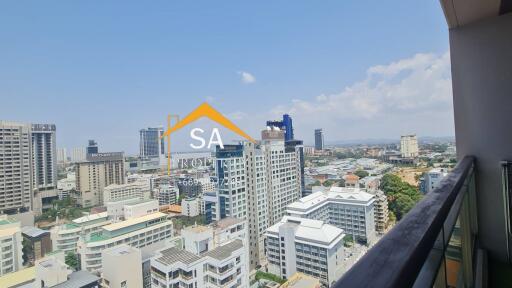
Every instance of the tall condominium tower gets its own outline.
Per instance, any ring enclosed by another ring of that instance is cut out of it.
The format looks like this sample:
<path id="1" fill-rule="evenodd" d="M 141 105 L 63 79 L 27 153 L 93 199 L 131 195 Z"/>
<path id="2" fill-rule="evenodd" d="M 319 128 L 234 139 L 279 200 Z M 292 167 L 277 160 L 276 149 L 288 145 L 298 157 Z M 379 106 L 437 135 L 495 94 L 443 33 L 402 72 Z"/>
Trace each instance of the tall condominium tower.
<path id="1" fill-rule="evenodd" d="M 417 157 L 419 152 L 418 145 L 417 136 L 413 134 L 414 135 L 405 135 L 401 136 L 400 149 L 401 155 L 402 157 L 411 158 Z"/>
<path id="2" fill-rule="evenodd" d="M 70 157 L 71 162 L 75 162 L 84 161 L 86 160 L 87 150 L 85 147 L 77 147 L 72 149 Z"/>
<path id="3" fill-rule="evenodd" d="M 270 127 L 276 127 L 284 131 L 285 133 L 285 141 L 295 140 L 294 139 L 294 131 L 292 122 L 292 118 L 288 114 L 284 114 L 282 118 L 282 120 L 273 120 L 267 121 L 267 126 Z"/>
<path id="4" fill-rule="evenodd" d="M 32 176 L 34 193 L 33 210 L 37 213 L 42 213 L 42 209 L 45 204 L 50 204 L 54 200 L 58 198 L 57 191 L 57 171 L 56 166 L 57 162 L 56 141 L 56 126 L 53 124 L 32 124 L 31 130 L 32 160 Z"/>
<path id="5" fill-rule="evenodd" d="M 94 140 L 89 140 L 88 143 L 87 150 L 87 154 L 95 154 L 99 152 L 98 145 L 96 141 Z"/>
<path id="6" fill-rule="evenodd" d="M 250 249 L 249 256 L 251 269 L 255 268 L 264 258 L 264 234 L 266 229 L 284 216 L 287 205 L 299 199 L 301 195 L 300 153 L 296 146 L 285 145 L 284 131 L 277 129 L 262 132 L 262 142 L 257 144 L 247 142 L 243 142 L 237 145 L 224 145 L 223 149 L 217 148 L 215 155 L 215 166 L 218 179 L 218 199 L 212 210 L 213 218 L 218 220 L 227 217 L 234 217 L 248 220 L 249 226 L 249 245 Z"/>
<path id="7" fill-rule="evenodd" d="M 124 184 L 125 180 L 124 165 L 124 154 L 121 152 L 113 152 L 109 153 L 88 154 L 86 160 L 86 161 L 76 163 L 75 171 L 76 175 L 76 186 L 79 194 L 78 203 L 84 207 L 103 205 L 103 191 L 105 187 L 114 184 Z"/>
<path id="8" fill-rule="evenodd" d="M 324 148 L 324 141 L 323 130 L 321 129 L 315 129 L 315 150 L 323 150 Z"/>
<path id="9" fill-rule="evenodd" d="M 164 139 L 160 137 L 164 134 L 163 127 L 148 127 L 150 128 L 140 129 L 140 156 L 153 158 L 154 157 L 161 157 L 165 155 L 164 143 Z"/>
<path id="10" fill-rule="evenodd" d="M 30 210 L 32 205 L 32 168 L 31 137 L 30 135 L 31 125 L 12 122 L 0 121 L 0 213 L 9 213 L 21 210 L 23 211 Z"/>
<path id="11" fill-rule="evenodd" d="M 67 149 L 65 148 L 57 148 L 57 163 L 64 163 L 68 161 Z"/>

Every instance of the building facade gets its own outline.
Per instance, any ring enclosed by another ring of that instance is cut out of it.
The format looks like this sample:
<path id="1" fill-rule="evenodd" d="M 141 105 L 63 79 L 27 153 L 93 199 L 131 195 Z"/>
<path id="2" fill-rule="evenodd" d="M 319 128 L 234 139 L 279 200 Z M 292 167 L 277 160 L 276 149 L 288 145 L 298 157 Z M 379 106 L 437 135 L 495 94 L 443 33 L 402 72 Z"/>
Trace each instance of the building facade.
<path id="1" fill-rule="evenodd" d="M 152 287 L 192 287 L 196 288 L 217 287 L 249 287 L 249 277 L 245 223 L 239 223 L 237 219 L 231 219 L 229 225 L 222 225 L 218 227 L 196 226 L 182 230 L 181 244 L 163 249 L 157 253 L 156 257 L 151 258 L 151 275 Z"/>
<path id="2" fill-rule="evenodd" d="M 119 222 L 104 226 L 98 231 L 80 238 L 77 245 L 77 250 L 80 255 L 81 265 L 82 270 L 92 271 L 96 271 L 102 268 L 102 260 L 101 253 L 104 249 L 113 247 L 122 244 L 126 244 L 132 247 L 141 248 L 172 237 L 172 222 L 167 219 L 167 215 L 160 212 L 150 214 Z"/>
<path id="3" fill-rule="evenodd" d="M 314 149 L 317 151 L 320 151 L 324 149 L 324 139 L 323 130 L 321 129 L 315 129 L 314 133 L 315 141 L 315 145 Z"/>
<path id="4" fill-rule="evenodd" d="M 32 160 L 32 177 L 34 194 L 33 207 L 34 212 L 38 214 L 42 213 L 43 208 L 50 206 L 52 201 L 58 199 L 57 188 L 57 159 L 56 136 L 56 126 L 52 124 L 32 124 L 31 130 Z"/>
<path id="5" fill-rule="evenodd" d="M 15 272 L 23 268 L 22 266 L 23 262 L 22 257 L 22 241 L 21 226 L 20 222 L 14 219 L 9 218 L 5 215 L 0 215 L 0 276 L 10 273 Z"/>
<path id="6" fill-rule="evenodd" d="M 140 145 L 139 143 L 140 151 L 140 157 L 156 158 L 165 157 L 165 149 L 164 140 L 162 137 L 164 131 L 162 127 L 150 127 L 148 128 L 142 129 L 139 131 L 140 137 Z"/>
<path id="7" fill-rule="evenodd" d="M 286 210 L 287 214 L 291 216 L 311 219 L 320 220 L 344 230 L 345 234 L 353 236 L 357 240 L 364 243 L 372 243 L 375 238 L 375 196 L 357 188 L 331 187 L 328 190 L 315 192 L 289 205 Z"/>
<path id="8" fill-rule="evenodd" d="M 266 249 L 268 260 L 268 269 L 270 273 L 277 275 L 285 279 L 292 277 L 295 273 L 299 272 L 313 277 L 319 279 L 324 287 L 328 287 L 335 281 L 341 277 L 344 258 L 344 252 L 343 239 L 345 235 L 343 230 L 332 225 L 327 224 L 322 221 L 293 217 L 285 216 L 280 222 L 268 228 L 266 232 Z"/>
<path id="9" fill-rule="evenodd" d="M 0 121 L 0 172 L 1 177 L 0 180 L 0 214 L 5 213 L 15 213 L 19 211 L 26 211 L 31 210 L 33 197 L 32 163 L 31 138 L 31 125 L 23 124 L 12 122 Z"/>
<path id="10" fill-rule="evenodd" d="M 101 252 L 103 265 L 101 276 L 102 280 L 102 288 L 119 288 L 138 287 L 142 287 L 143 280 L 142 267 L 142 260 L 141 251 L 138 249 L 124 244 L 105 249 L 105 250 Z"/>
<path id="11" fill-rule="evenodd" d="M 419 155 L 419 151 L 417 138 L 418 137 L 414 134 L 410 135 L 405 135 L 401 136 L 400 147 L 400 152 L 402 157 L 405 158 L 414 158 L 418 156 Z"/>
<path id="12" fill-rule="evenodd" d="M 103 203 L 122 200 L 127 199 L 131 199 L 136 198 L 142 200 L 149 199 L 151 195 L 150 186 L 151 188 L 149 181 L 140 180 L 138 181 L 125 184 L 113 184 L 106 186 L 103 190 Z"/>
<path id="13" fill-rule="evenodd" d="M 112 184 L 124 184 L 125 180 L 124 163 L 124 156 L 122 152 L 113 152 L 109 153 L 88 154 L 86 160 L 86 161 L 75 163 L 76 184 L 78 195 L 78 203 L 83 207 L 89 207 L 103 205 L 104 199 L 104 188 Z"/>
<path id="14" fill-rule="evenodd" d="M 447 169 L 443 168 L 434 168 L 427 172 L 424 177 L 425 185 L 425 193 L 428 193 L 435 189 L 439 184 L 442 179 L 448 174 Z"/>

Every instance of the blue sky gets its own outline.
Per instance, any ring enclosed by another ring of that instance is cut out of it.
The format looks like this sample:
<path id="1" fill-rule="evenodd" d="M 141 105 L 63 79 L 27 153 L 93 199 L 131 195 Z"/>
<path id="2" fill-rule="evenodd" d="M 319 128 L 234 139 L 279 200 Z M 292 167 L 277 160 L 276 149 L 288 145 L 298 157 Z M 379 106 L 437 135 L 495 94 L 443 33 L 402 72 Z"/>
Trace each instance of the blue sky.
<path id="1" fill-rule="evenodd" d="M 84 145 L 87 139 L 96 139 L 104 151 L 122 150 L 134 154 L 138 148 L 138 131 L 141 127 L 164 124 L 167 113 L 184 115 L 204 101 L 208 101 L 221 112 L 232 117 L 243 129 L 255 135 L 263 127 L 265 119 L 286 111 L 291 113 L 296 125 L 296 135 L 310 144 L 313 139 L 313 128 L 324 127 L 328 141 L 371 138 L 396 138 L 402 133 L 414 132 L 424 136 L 445 136 L 453 134 L 449 67 L 447 27 L 438 1 L 346 1 L 21 1 L 1 2 L 0 7 L 0 101 L 0 119 L 27 122 L 56 123 L 58 130 L 58 146 L 71 148 Z"/>

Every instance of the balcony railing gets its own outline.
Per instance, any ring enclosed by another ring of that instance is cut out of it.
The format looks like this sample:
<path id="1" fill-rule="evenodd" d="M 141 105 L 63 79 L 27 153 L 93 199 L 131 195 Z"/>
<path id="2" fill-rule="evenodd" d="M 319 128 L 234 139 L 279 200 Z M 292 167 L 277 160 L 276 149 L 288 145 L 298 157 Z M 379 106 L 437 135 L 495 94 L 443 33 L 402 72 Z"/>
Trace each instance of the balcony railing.
<path id="1" fill-rule="evenodd" d="M 473 287 L 478 280 L 474 276 L 478 266 L 475 265 L 477 225 L 476 212 L 476 198 L 474 186 L 474 157 L 466 157 L 440 182 L 439 187 L 429 193 L 392 229 L 372 248 L 336 283 L 332 287 L 338 288 L 355 287 L 359 288 L 366 287 L 396 288 L 405 287 Z"/>

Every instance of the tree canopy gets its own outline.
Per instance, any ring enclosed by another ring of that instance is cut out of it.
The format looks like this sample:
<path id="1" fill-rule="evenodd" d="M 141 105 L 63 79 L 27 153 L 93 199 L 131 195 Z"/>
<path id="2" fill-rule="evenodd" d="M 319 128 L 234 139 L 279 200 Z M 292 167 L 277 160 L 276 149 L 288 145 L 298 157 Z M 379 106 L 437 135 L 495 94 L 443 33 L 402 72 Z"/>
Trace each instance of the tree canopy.
<path id="1" fill-rule="evenodd" d="M 422 199 L 422 195 L 416 187 L 408 183 L 403 181 L 399 176 L 392 174 L 387 174 L 382 177 L 381 182 L 380 189 L 384 192 L 388 199 L 388 207 L 391 212 L 395 215 L 397 220 L 402 219 L 405 214 L 411 210 L 415 205 L 419 201 Z"/>

